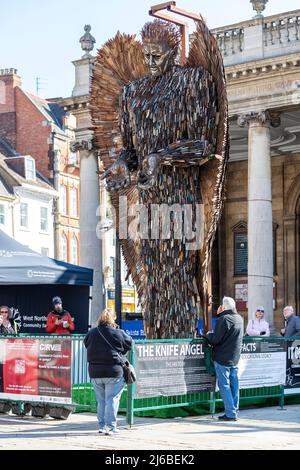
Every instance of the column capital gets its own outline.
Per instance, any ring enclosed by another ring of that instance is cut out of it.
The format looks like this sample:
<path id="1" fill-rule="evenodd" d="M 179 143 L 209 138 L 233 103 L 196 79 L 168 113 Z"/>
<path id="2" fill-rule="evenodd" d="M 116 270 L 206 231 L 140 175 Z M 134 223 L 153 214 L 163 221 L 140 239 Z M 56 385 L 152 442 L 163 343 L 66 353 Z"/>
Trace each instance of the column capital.
<path id="1" fill-rule="evenodd" d="M 76 152 L 78 150 L 87 150 L 91 151 L 93 148 L 93 146 L 92 139 L 77 139 L 71 142 L 70 147 L 70 148 L 72 152 Z"/>
<path id="2" fill-rule="evenodd" d="M 97 157 L 98 155 L 98 150 L 94 147 L 93 143 L 92 138 L 86 137 L 88 138 L 83 138 L 81 139 L 79 138 L 71 142 L 70 147 L 71 152 L 75 152 L 79 151 L 80 158 L 85 157 L 87 157 L 92 154 Z"/>
<path id="3" fill-rule="evenodd" d="M 237 123 L 240 127 L 246 127 L 247 125 L 254 124 L 260 126 L 266 126 L 279 127 L 281 123 L 280 112 L 274 111 L 264 110 L 259 111 L 255 111 L 246 113 L 238 116 Z"/>

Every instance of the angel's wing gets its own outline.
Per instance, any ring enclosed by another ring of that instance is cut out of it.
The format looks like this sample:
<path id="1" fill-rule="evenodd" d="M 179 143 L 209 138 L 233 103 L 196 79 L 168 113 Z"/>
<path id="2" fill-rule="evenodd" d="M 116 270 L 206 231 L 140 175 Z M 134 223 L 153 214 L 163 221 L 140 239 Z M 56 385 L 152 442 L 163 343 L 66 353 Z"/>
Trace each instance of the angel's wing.
<path id="1" fill-rule="evenodd" d="M 120 129 L 120 98 L 124 86 L 130 82 L 146 75 L 142 44 L 136 40 L 134 36 L 122 34 L 118 32 L 116 36 L 107 42 L 98 52 L 92 77 L 90 105 L 94 135 L 94 144 L 100 151 L 100 158 L 105 171 L 109 168 L 118 156 L 122 148 L 122 135 Z M 140 299 L 144 291 L 145 279 L 139 253 L 139 243 L 128 240 L 120 240 L 125 261 L 136 287 Z M 119 217 L 119 196 L 126 196 L 128 207 L 138 203 L 139 198 L 137 187 L 132 184 L 125 189 L 110 193 L 111 201 L 116 213 L 117 221 L 122 222 Z M 128 216 L 123 212 L 120 218 Z M 122 221 L 127 224 L 127 219 Z"/>
<path id="2" fill-rule="evenodd" d="M 202 67 L 210 72 L 216 85 L 219 117 L 218 122 L 216 149 L 216 159 L 210 161 L 201 167 L 201 184 L 204 206 L 205 221 L 204 224 L 204 240 L 203 249 L 200 254 L 200 260 L 202 268 L 202 281 L 199 286 L 205 298 L 207 295 L 208 270 L 212 246 L 214 239 L 218 223 L 221 215 L 225 194 L 225 176 L 226 166 L 229 156 L 229 135 L 228 112 L 228 105 L 226 89 L 226 81 L 222 55 L 219 49 L 216 39 L 207 27 L 204 21 L 197 21 L 197 28 L 191 45 L 188 59 L 186 65 L 192 67 Z"/>

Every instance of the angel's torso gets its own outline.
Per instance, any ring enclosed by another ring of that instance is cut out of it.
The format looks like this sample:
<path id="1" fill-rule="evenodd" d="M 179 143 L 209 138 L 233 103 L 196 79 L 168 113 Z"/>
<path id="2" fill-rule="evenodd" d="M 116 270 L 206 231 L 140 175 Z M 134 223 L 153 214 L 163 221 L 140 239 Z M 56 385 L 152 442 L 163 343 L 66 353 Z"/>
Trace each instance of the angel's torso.
<path id="1" fill-rule="evenodd" d="M 175 65 L 171 70 L 159 77 L 148 76 L 142 79 L 135 81 L 124 87 L 122 101 L 122 130 L 125 137 L 124 146 L 133 146 L 136 150 L 140 161 L 148 154 L 160 150 L 177 141 L 185 139 L 194 139 L 207 140 L 215 138 L 216 96 L 215 86 L 209 73 L 201 68 L 186 68 Z"/>

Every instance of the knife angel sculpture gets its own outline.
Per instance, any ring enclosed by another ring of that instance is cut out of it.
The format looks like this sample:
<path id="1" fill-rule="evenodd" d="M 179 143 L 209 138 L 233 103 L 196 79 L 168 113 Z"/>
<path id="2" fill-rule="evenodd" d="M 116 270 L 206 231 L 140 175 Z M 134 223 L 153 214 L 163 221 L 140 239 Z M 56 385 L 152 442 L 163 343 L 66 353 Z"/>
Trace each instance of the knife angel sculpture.
<path id="1" fill-rule="evenodd" d="M 121 227 L 120 240 L 125 261 L 136 288 L 142 306 L 146 338 L 176 338 L 196 336 L 198 319 L 206 316 L 209 302 L 208 281 L 212 245 L 221 213 L 224 199 L 225 173 L 229 150 L 227 98 L 223 62 L 216 40 L 203 21 L 198 21 L 186 63 L 179 66 L 177 59 L 180 46 L 180 35 L 176 26 L 164 21 L 156 20 L 145 25 L 141 31 L 142 42 L 137 41 L 135 37 L 119 33 L 98 51 L 92 79 L 91 108 L 95 145 L 98 149 L 111 202 L 116 212 L 117 230 Z"/>

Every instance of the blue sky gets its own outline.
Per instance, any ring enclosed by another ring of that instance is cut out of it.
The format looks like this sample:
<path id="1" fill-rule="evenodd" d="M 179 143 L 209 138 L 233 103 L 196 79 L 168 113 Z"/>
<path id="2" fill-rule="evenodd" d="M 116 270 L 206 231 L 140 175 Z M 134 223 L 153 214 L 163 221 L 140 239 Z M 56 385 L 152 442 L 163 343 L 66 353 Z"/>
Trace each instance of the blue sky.
<path id="1" fill-rule="evenodd" d="M 128 33 L 138 33 L 145 22 L 149 20 L 148 11 L 150 6 L 161 2 L 164 0 L 9 0 L 0 0 L 0 17 L 1 21 L 0 36 L 0 68 L 7 68 L 14 67 L 22 77 L 23 83 L 23 88 L 30 92 L 35 93 L 36 89 L 36 76 L 44 79 L 44 90 L 40 90 L 40 95 L 46 97 L 70 96 L 74 83 L 74 67 L 72 61 L 80 58 L 82 54 L 79 42 L 85 24 L 91 24 L 92 28 L 91 32 L 96 40 L 96 44 L 98 48 L 109 38 L 115 35 L 117 30 Z M 255 15 L 249 0 L 177 0 L 177 7 L 201 14 L 205 17 L 210 28 L 230 24 L 249 19 Z M 294 10 L 300 7 L 299 0 L 269 0 L 264 14 L 269 15 Z"/>

